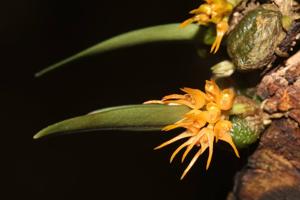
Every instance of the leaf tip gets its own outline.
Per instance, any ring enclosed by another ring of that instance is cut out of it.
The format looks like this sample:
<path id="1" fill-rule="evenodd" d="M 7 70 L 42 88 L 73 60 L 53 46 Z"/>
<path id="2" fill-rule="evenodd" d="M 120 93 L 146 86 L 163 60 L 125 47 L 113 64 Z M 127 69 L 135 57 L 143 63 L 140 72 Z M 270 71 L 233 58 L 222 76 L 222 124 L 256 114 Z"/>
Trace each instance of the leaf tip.
<path id="1" fill-rule="evenodd" d="M 54 133 L 50 131 L 52 130 L 49 130 L 49 127 L 47 127 L 43 129 L 36 133 L 33 137 L 34 140 L 44 138 L 42 137 L 49 136 L 47 135 Z"/>
<path id="2" fill-rule="evenodd" d="M 37 140 L 35 139 L 41 139 L 39 138 L 43 137 L 41 133 L 41 131 L 37 133 L 33 136 L 33 139 Z"/>
<path id="3" fill-rule="evenodd" d="M 42 76 L 42 74 L 39 70 L 39 72 L 35 73 L 34 76 L 36 78 L 38 78 Z"/>
<path id="4" fill-rule="evenodd" d="M 38 78 L 44 75 L 53 69 L 49 67 L 44 69 L 43 69 L 35 73 L 34 76 L 36 78 Z"/>

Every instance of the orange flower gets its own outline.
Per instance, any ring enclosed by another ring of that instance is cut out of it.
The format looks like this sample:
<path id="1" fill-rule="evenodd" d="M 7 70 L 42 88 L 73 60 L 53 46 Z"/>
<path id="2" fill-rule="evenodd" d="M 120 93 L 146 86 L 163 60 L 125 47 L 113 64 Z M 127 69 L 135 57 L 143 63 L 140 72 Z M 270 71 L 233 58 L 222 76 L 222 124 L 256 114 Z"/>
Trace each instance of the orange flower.
<path id="1" fill-rule="evenodd" d="M 185 128 L 186 130 L 182 133 L 158 146 L 154 149 L 159 149 L 182 139 L 187 138 L 187 140 L 175 150 L 171 156 L 170 163 L 180 151 L 185 148 L 181 161 L 183 162 L 188 154 L 196 145 L 199 149 L 192 159 L 180 178 L 182 179 L 186 175 L 201 154 L 208 148 L 209 152 L 206 169 L 208 169 L 212 158 L 214 141 L 222 140 L 230 144 L 238 158 L 239 154 L 231 138 L 230 131 L 232 127 L 232 123 L 228 119 L 227 110 L 231 109 L 235 95 L 234 91 L 231 89 L 227 89 L 221 90 L 213 80 L 210 81 L 206 81 L 205 89 L 205 93 L 197 89 L 185 88 L 181 90 L 187 93 L 182 95 L 178 94 L 174 94 L 163 97 L 163 99 L 158 101 L 149 101 L 145 103 L 177 104 L 182 104 L 191 108 L 191 111 L 185 114 L 183 118 L 175 123 L 167 126 L 163 128 L 164 131 L 168 131 L 177 128 Z"/>
<path id="2" fill-rule="evenodd" d="M 228 24 L 229 16 L 231 13 L 233 9 L 233 5 L 231 4 L 226 0 L 206 0 L 206 3 L 202 4 L 196 9 L 190 11 L 190 14 L 194 14 L 194 16 L 184 21 L 180 26 L 183 27 L 189 24 L 194 22 L 200 25 L 209 25 L 207 24 L 212 23 L 216 24 L 216 34 L 217 32 L 216 38 L 211 48 L 211 52 L 216 53 L 218 50 L 221 43 L 223 37 L 228 30 L 229 26 Z"/>

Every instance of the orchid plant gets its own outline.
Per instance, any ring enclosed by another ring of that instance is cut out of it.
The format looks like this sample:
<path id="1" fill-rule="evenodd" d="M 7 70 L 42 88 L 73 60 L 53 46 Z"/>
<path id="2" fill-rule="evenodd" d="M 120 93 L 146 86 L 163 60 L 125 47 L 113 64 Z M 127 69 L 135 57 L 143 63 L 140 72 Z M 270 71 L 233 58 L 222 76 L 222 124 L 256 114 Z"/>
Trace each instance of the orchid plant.
<path id="1" fill-rule="evenodd" d="M 212 67 L 212 76 L 210 80 L 205 80 L 204 91 L 186 87 L 181 89 L 184 94 L 173 94 L 165 96 L 160 100 L 150 100 L 140 104 L 114 107 L 97 110 L 85 115 L 65 120 L 49 126 L 34 135 L 34 140 L 51 135 L 58 135 L 62 133 L 71 133 L 85 131 L 114 129 L 119 130 L 144 131 L 169 131 L 179 128 L 183 129 L 182 133 L 158 146 L 154 149 L 159 149 L 180 140 L 186 140 L 175 150 L 170 159 L 170 163 L 180 151 L 185 149 L 181 160 L 183 161 L 193 148 L 198 149 L 180 178 L 183 179 L 199 157 L 208 149 L 208 156 L 206 168 L 207 170 L 212 158 L 214 145 L 219 141 L 226 142 L 232 149 L 235 155 L 239 157 L 238 149 L 246 147 L 252 143 L 256 142 L 271 117 L 262 112 L 259 101 L 253 96 L 249 95 L 233 85 L 224 87 L 222 77 L 231 75 L 233 63 L 224 61 Z M 210 52 L 215 54 L 224 43 L 223 41 L 237 23 L 233 16 L 236 9 L 249 5 L 247 0 L 206 0 L 199 7 L 191 11 L 192 17 L 180 23 L 160 25 L 136 30 L 113 37 L 46 68 L 35 74 L 39 77 L 53 70 L 82 58 L 100 54 L 105 52 L 147 43 L 166 41 L 184 41 L 196 44 L 200 43 L 211 45 Z M 230 21 L 234 19 L 235 25 Z M 253 5 L 253 0 L 249 4 Z"/>

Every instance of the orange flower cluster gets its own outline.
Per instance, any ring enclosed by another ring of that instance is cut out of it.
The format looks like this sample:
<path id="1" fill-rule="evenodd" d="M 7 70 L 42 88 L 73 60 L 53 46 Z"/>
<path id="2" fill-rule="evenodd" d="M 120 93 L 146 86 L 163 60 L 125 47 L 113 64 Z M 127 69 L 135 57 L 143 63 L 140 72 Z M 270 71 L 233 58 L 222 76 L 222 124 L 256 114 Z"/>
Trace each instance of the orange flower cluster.
<path id="1" fill-rule="evenodd" d="M 228 23 L 229 17 L 233 9 L 233 5 L 228 2 L 226 1 L 228 0 L 204 0 L 207 2 L 203 4 L 202 4 L 196 9 L 190 11 L 190 14 L 194 14 L 194 16 L 188 19 L 181 24 L 181 28 L 191 23 L 195 22 L 200 25 L 209 25 L 207 24 L 212 23 L 216 24 L 216 31 L 217 35 L 215 40 L 211 48 L 211 52 L 216 53 L 218 50 L 220 46 L 223 37 L 227 31 L 228 31 L 229 27 Z"/>
<path id="2" fill-rule="evenodd" d="M 200 148 L 191 161 L 183 173 L 181 179 L 183 178 L 194 164 L 200 155 L 209 147 L 209 152 L 206 169 L 208 169 L 212 158 L 214 141 L 222 140 L 230 144 L 234 151 L 237 157 L 240 157 L 231 137 L 230 132 L 232 124 L 228 119 L 228 114 L 225 113 L 232 108 L 233 102 L 235 95 L 234 91 L 231 89 L 220 90 L 216 83 L 213 81 L 206 81 L 205 89 L 205 93 L 197 89 L 185 88 L 181 89 L 187 94 L 179 95 L 181 94 L 174 94 L 163 97 L 163 99 L 159 101 L 150 101 L 145 103 L 181 104 L 186 105 L 192 109 L 184 115 L 184 118 L 174 124 L 166 126 L 163 130 L 166 131 L 181 127 L 186 129 L 184 132 L 168 141 L 167 141 L 154 149 L 159 149 L 184 138 L 188 138 L 189 139 L 176 149 L 172 155 L 170 161 L 171 162 L 178 153 L 184 148 L 186 148 L 181 160 L 183 162 L 188 154 L 194 146 L 198 146 Z"/>

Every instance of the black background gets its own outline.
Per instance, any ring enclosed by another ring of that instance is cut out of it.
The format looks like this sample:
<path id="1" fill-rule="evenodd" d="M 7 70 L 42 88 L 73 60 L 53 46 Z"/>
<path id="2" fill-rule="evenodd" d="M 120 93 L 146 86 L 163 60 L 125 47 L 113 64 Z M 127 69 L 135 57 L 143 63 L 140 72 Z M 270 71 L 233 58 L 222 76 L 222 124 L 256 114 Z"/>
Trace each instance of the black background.
<path id="1" fill-rule="evenodd" d="M 188 11 L 199 5 L 197 1 L 167 0 L 158 0 L 144 1 L 138 0 L 116 1 L 102 1 L 12 0 L 1 3 L 0 21 L 1 39 L 1 75 L 0 94 L 2 109 L 1 113 L 3 152 L 3 176 L 4 194 L 8 195 L 5 199 L 40 199 L 44 200 L 109 199 L 155 200 L 164 199 L 181 200 L 204 199 L 224 199 L 232 187 L 235 172 L 243 166 L 248 150 L 242 151 L 242 159 L 237 159 L 231 151 L 216 148 L 210 169 L 205 171 L 206 154 L 200 159 L 183 181 L 178 180 L 187 163 L 182 165 L 178 158 L 171 166 L 168 162 L 169 156 L 178 144 L 154 152 L 152 148 L 178 133 L 177 130 L 164 135 L 159 132 L 143 133 L 100 131 L 81 134 L 68 135 L 35 141 L 31 138 L 38 130 L 52 123 L 71 117 L 84 114 L 93 110 L 105 107 L 129 104 L 136 104 L 151 99 L 158 99 L 167 94 L 178 92 L 180 87 L 203 88 L 204 80 L 209 78 L 209 67 L 223 57 L 220 53 L 205 60 L 199 58 L 193 46 L 179 43 L 174 44 L 166 43 L 145 45 L 111 52 L 77 62 L 55 71 L 41 78 L 34 78 L 34 73 L 43 68 L 109 37 L 131 30 L 148 26 L 182 21 L 188 17 Z"/>

